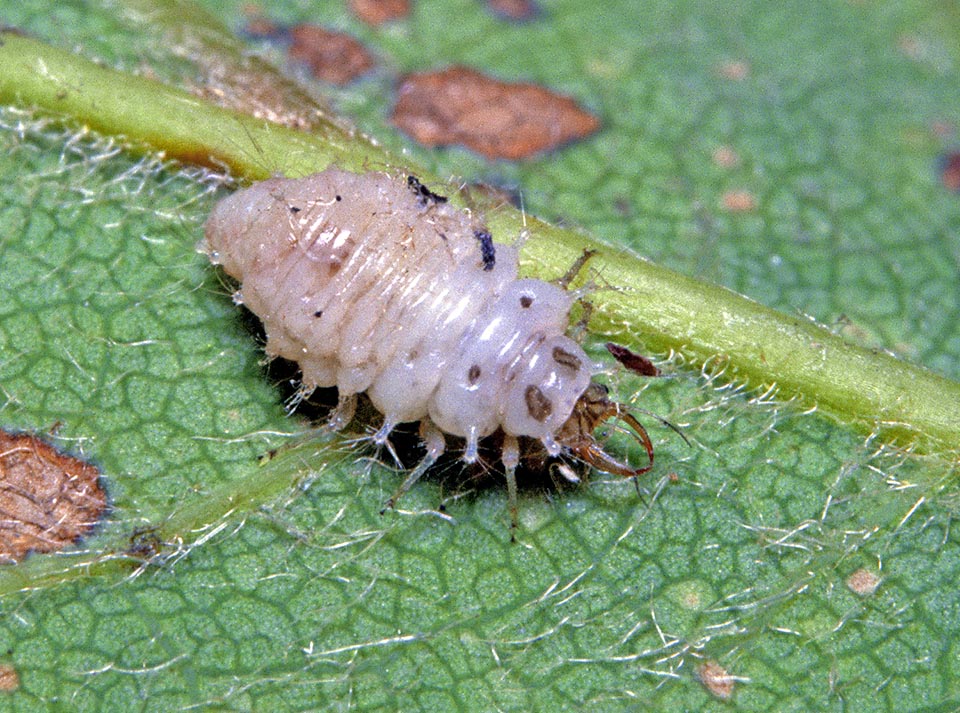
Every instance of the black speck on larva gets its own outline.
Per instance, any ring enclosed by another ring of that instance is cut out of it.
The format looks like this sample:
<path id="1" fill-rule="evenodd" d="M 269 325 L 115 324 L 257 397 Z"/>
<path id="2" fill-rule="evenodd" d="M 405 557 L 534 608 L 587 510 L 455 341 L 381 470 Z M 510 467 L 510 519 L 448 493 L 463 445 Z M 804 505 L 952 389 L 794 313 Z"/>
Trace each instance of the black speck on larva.
<path id="1" fill-rule="evenodd" d="M 519 277 L 516 245 L 497 244 L 475 214 L 457 208 L 414 178 L 381 173 L 356 174 L 332 169 L 299 179 L 271 178 L 223 199 L 206 222 L 204 248 L 210 258 L 241 283 L 244 304 L 265 323 L 267 354 L 298 362 L 305 390 L 336 385 L 341 401 L 331 423 L 348 423 L 358 394 L 365 393 L 384 418 L 373 440 L 384 445 L 397 423 L 419 421 L 427 453 L 396 495 L 403 493 L 443 453 L 447 435 L 465 439 L 463 461 L 477 461 L 479 439 L 497 432 L 502 433 L 502 462 L 513 495 L 520 438 L 537 439 L 550 456 L 571 455 L 610 472 L 633 477 L 651 469 L 653 456 L 648 437 L 632 417 L 651 463 L 636 470 L 604 453 L 590 433 L 603 419 L 623 416 L 620 407 L 591 386 L 592 363 L 578 343 L 565 336 L 575 296 L 556 284 Z"/>

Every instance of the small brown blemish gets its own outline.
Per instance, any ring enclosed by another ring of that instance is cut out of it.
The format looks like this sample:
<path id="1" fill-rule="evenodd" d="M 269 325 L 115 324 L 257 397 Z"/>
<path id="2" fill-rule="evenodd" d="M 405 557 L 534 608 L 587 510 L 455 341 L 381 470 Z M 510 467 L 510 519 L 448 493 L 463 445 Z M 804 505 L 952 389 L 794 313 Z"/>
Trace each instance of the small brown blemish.
<path id="1" fill-rule="evenodd" d="M 552 414 L 552 403 L 537 386 L 532 385 L 527 387 L 525 394 L 525 400 L 529 415 L 538 422 L 543 422 Z"/>
<path id="2" fill-rule="evenodd" d="M 533 303 L 533 298 L 528 295 L 521 296 L 519 301 L 522 308 L 529 308 Z"/>
<path id="3" fill-rule="evenodd" d="M 468 371 L 468 381 L 470 385 L 476 384 L 480 377 L 482 372 L 480 366 L 476 364 L 471 365 Z"/>
<path id="4" fill-rule="evenodd" d="M 940 163 L 940 175 L 943 186 L 948 190 L 955 193 L 960 193 L 960 152 L 951 152 L 942 157 Z"/>
<path id="5" fill-rule="evenodd" d="M 729 61 L 720 65 L 717 70 L 719 75 L 725 79 L 733 81 L 742 81 L 748 77 L 750 73 L 750 65 L 744 61 Z"/>
<path id="6" fill-rule="evenodd" d="M 106 495 L 98 482 L 99 472 L 94 466 L 59 452 L 48 444 L 29 434 L 11 434 L 0 430 L 0 510 L 3 514 L 3 526 L 0 530 L 0 563 L 16 563 L 31 552 L 51 552 L 63 549 L 91 531 L 106 510 Z"/>
<path id="7" fill-rule="evenodd" d="M 460 144 L 488 158 L 523 159 L 588 135 L 600 129 L 599 119 L 580 108 L 574 100 L 533 84 L 503 82 L 466 67 L 456 66 L 445 70 L 407 75 L 402 82 L 391 120 L 396 126 L 424 145 L 433 146 Z"/>
<path id="8" fill-rule="evenodd" d="M 710 693 L 717 698 L 725 701 L 731 699 L 733 695 L 735 686 L 735 680 L 733 676 L 717 662 L 712 660 L 708 660 L 701 665 L 697 670 L 698 676 L 703 684 Z"/>
<path id="9" fill-rule="evenodd" d="M 740 163 L 740 157 L 736 151 L 731 147 L 727 145 L 723 145 L 716 148 L 712 154 L 712 159 L 715 165 L 727 169 L 737 167 Z"/>
<path id="10" fill-rule="evenodd" d="M 389 22 L 406 18 L 410 12 L 410 0 L 350 0 L 350 9 L 357 18 L 369 25 L 376 26 Z"/>
<path id="11" fill-rule="evenodd" d="M 754 194 L 745 190 L 729 191 L 723 194 L 721 201 L 723 208 L 728 211 L 737 213 L 753 211 L 756 207 L 756 200 Z"/>
<path id="12" fill-rule="evenodd" d="M 936 120 L 931 123 L 931 130 L 934 136 L 939 139 L 952 139 L 956 133 L 956 126 L 951 122 L 944 120 Z"/>
<path id="13" fill-rule="evenodd" d="M 247 19 L 242 32 L 253 39 L 279 39 L 284 33 L 284 29 L 272 20 L 261 14 L 253 7 L 248 7 L 245 13 Z"/>
<path id="14" fill-rule="evenodd" d="M 126 554 L 131 557 L 146 562 L 153 560 L 158 557 L 164 548 L 164 544 L 155 528 L 138 528 L 131 534 Z"/>
<path id="15" fill-rule="evenodd" d="M 582 366 L 581 360 L 574 355 L 565 350 L 560 347 L 554 347 L 552 354 L 554 361 L 561 365 L 569 368 L 575 371 L 579 371 Z"/>
<path id="16" fill-rule="evenodd" d="M 19 688 L 20 684 L 19 676 L 15 668 L 11 665 L 3 662 L 0 666 L 0 692 L 11 692 L 15 691 Z"/>
<path id="17" fill-rule="evenodd" d="M 641 355 L 635 353 L 623 346 L 608 341 L 605 346 L 609 353 L 627 369 L 642 376 L 660 376 L 660 371 L 651 360 Z"/>
<path id="18" fill-rule="evenodd" d="M 487 6 L 494 14 L 511 21 L 518 22 L 528 21 L 536 17 L 539 12 L 537 4 L 532 0 L 487 0 Z"/>
<path id="19" fill-rule="evenodd" d="M 316 79 L 337 85 L 345 85 L 374 67 L 373 57 L 359 41 L 345 34 L 330 31 L 315 25 L 301 24 L 290 29 L 291 44 L 289 51 L 290 58 L 305 64 Z"/>
<path id="20" fill-rule="evenodd" d="M 852 573 L 846 580 L 846 584 L 851 591 L 860 596 L 868 596 L 874 594 L 880 583 L 880 577 L 875 573 L 863 568 L 861 568 Z"/>
<path id="21" fill-rule="evenodd" d="M 905 34 L 898 37 L 897 42 L 897 47 L 902 54 L 912 60 L 918 60 L 922 59 L 925 50 L 924 43 L 915 35 Z"/>

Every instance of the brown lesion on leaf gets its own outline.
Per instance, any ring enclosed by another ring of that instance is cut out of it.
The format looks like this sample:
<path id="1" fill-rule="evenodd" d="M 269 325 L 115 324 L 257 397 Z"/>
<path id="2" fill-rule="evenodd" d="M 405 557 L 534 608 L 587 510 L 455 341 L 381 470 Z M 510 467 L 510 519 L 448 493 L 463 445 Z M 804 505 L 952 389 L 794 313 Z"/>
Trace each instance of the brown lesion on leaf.
<path id="1" fill-rule="evenodd" d="M 351 12 L 359 19 L 369 25 L 376 26 L 389 22 L 404 19 L 409 16 L 411 8 L 411 0 L 350 0 L 349 5 Z"/>
<path id="2" fill-rule="evenodd" d="M 488 158 L 523 159 L 595 133 L 602 126 L 599 119 L 583 109 L 571 98 L 531 83 L 509 83 L 490 77 L 470 68 L 455 66 L 444 70 L 407 75 L 401 83 L 391 122 L 423 145 L 436 146 L 460 144 Z"/>
<path id="3" fill-rule="evenodd" d="M 751 69 L 748 62 L 740 60 L 732 60 L 720 64 L 717 68 L 717 73 L 723 78 L 732 81 L 743 81 L 749 77 Z"/>
<path id="4" fill-rule="evenodd" d="M 955 151 L 944 154 L 940 160 L 940 176 L 942 184 L 946 189 L 954 193 L 960 193 L 960 152 Z"/>
<path id="5" fill-rule="evenodd" d="M 91 532 L 107 508 L 106 493 L 98 482 L 99 470 L 90 464 L 59 452 L 49 444 L 29 434 L 16 434 L 0 431 L 0 563 L 17 563 L 30 552 L 45 553 L 62 550 Z"/>
<path id="6" fill-rule="evenodd" d="M 536 2 L 532 0 L 487 0 L 487 5 L 490 11 L 496 15 L 508 20 L 516 22 L 528 21 L 534 19 L 539 13 L 539 8 Z"/>
<path id="7" fill-rule="evenodd" d="M 714 660 L 707 660 L 696 669 L 698 676 L 703 685 L 712 695 L 721 700 L 726 701 L 731 699 L 735 690 L 735 678 L 722 666 Z"/>
<path id="8" fill-rule="evenodd" d="M 340 86 L 347 84 L 372 69 L 375 65 L 374 58 L 358 40 L 344 33 L 331 31 L 319 26 L 310 24 L 300 24 L 291 28 L 289 32 L 291 42 L 289 50 L 290 58 L 306 65 L 316 79 Z"/>
<path id="9" fill-rule="evenodd" d="M 723 194 L 721 198 L 721 205 L 726 211 L 734 213 L 742 213 L 754 211 L 757 207 L 757 201 L 755 196 L 752 192 L 745 190 L 731 190 Z"/>
<path id="10" fill-rule="evenodd" d="M 7 693 L 15 691 L 20 688 L 20 682 L 19 675 L 15 668 L 11 664 L 5 663 L 0 663 L 0 692 Z"/>
<path id="11" fill-rule="evenodd" d="M 862 568 L 853 572 L 846 580 L 846 585 L 851 591 L 860 596 L 868 596 L 874 594 L 880 583 L 880 577 L 875 573 L 867 569 Z"/>
<path id="12" fill-rule="evenodd" d="M 739 155 L 733 147 L 728 145 L 721 145 L 714 149 L 711 156 L 713 163 L 721 168 L 728 169 L 734 168 L 740 165 L 741 160 Z"/>

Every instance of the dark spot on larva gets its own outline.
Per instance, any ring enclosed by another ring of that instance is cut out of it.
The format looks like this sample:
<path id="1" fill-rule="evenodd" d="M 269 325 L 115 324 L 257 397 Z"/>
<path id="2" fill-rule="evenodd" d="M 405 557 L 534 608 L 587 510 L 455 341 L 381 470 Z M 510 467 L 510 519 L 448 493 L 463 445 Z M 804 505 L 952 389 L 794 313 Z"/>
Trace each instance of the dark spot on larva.
<path id="1" fill-rule="evenodd" d="M 482 372 L 480 366 L 475 364 L 469 368 L 468 373 L 468 381 L 470 385 L 476 384 L 480 377 Z"/>
<path id="2" fill-rule="evenodd" d="M 629 349 L 623 346 L 608 341 L 605 346 L 609 353 L 626 368 L 640 375 L 647 376 L 659 376 L 660 372 L 654 363 L 649 359 L 633 352 Z"/>
<path id="3" fill-rule="evenodd" d="M 289 55 L 292 59 L 304 63 L 316 79 L 337 85 L 345 85 L 373 68 L 375 64 L 373 57 L 358 40 L 344 33 L 330 31 L 316 25 L 302 24 L 290 28 L 289 35 L 291 40 Z"/>
<path id="4" fill-rule="evenodd" d="M 335 196 L 335 200 L 338 202 L 342 201 L 342 196 L 338 194 L 338 195 Z"/>
<path id="5" fill-rule="evenodd" d="M 484 271 L 490 271 L 494 269 L 496 260 L 495 253 L 495 246 L 493 242 L 492 236 L 487 230 L 474 230 L 474 236 L 480 244 L 481 256 L 484 267 Z"/>
<path id="6" fill-rule="evenodd" d="M 523 308 L 529 308 L 533 303 L 533 297 L 528 295 L 524 295 L 520 297 L 520 306 Z"/>
<path id="7" fill-rule="evenodd" d="M 321 318 L 323 314 L 323 312 L 322 310 L 318 310 L 314 312 L 313 316 L 316 318 Z"/>
<path id="8" fill-rule="evenodd" d="M 60 452 L 52 446 L 29 434 L 11 434 L 0 430 L 0 510 L 3 514 L 3 526 L 0 530 L 0 563 L 18 562 L 30 552 L 51 552 L 64 549 L 92 530 L 106 510 L 106 494 L 99 482 L 99 471 L 94 466 Z"/>
<path id="9" fill-rule="evenodd" d="M 569 368 L 577 372 L 582 366 L 581 360 L 574 355 L 560 347 L 554 347 L 552 354 L 554 361 L 561 365 Z"/>
<path id="10" fill-rule="evenodd" d="M 296 206 L 290 205 L 289 209 L 292 214 L 296 214 L 300 212 L 301 208 Z"/>
<path id="11" fill-rule="evenodd" d="M 528 410 L 529 415 L 537 421 L 542 423 L 552 414 L 552 403 L 537 386 L 532 385 L 527 387 L 525 394 L 525 400 Z"/>
<path id="12" fill-rule="evenodd" d="M 425 146 L 462 145 L 490 159 L 523 159 L 591 134 L 601 128 L 599 119 L 579 106 L 575 100 L 534 84 L 504 82 L 467 67 L 455 66 L 443 70 L 407 75 L 402 81 L 390 121 Z"/>
<path id="13" fill-rule="evenodd" d="M 425 207 L 429 203 L 439 204 L 447 202 L 447 197 L 438 194 L 432 191 L 426 186 L 414 175 L 409 175 L 407 179 L 408 186 L 417 198 L 420 205 Z"/>

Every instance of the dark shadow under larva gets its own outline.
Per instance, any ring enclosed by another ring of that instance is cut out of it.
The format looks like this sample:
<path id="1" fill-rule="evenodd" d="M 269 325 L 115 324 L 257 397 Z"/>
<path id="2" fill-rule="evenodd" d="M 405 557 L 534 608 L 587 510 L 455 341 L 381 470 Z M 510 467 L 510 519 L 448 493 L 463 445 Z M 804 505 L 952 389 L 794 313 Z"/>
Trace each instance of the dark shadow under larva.
<path id="1" fill-rule="evenodd" d="M 464 462 L 476 462 L 481 437 L 502 433 L 501 461 L 506 474 L 514 523 L 516 519 L 516 469 L 520 459 L 519 438 L 537 439 L 551 457 L 566 453 L 607 472 L 634 477 L 652 468 L 653 448 L 642 426 L 591 381 L 592 363 L 580 345 L 565 335 L 575 297 L 560 286 L 538 280 L 517 278 L 517 248 L 494 243 L 491 235 L 473 213 L 459 209 L 414 178 L 381 173 L 356 174 L 331 169 L 300 179 L 271 178 L 218 202 L 206 224 L 204 248 L 212 261 L 241 283 L 241 301 L 264 322 L 267 353 L 298 363 L 305 391 L 336 385 L 340 398 L 331 422 L 339 427 L 351 420 L 358 394 L 365 393 L 384 419 L 373 440 L 384 445 L 397 423 L 416 421 L 427 452 L 388 505 L 404 492 L 444 453 L 447 434 L 465 439 Z M 634 470 L 603 451 L 591 434 L 595 427 L 608 418 L 619 418 L 633 428 L 649 455 L 649 465 Z"/>

